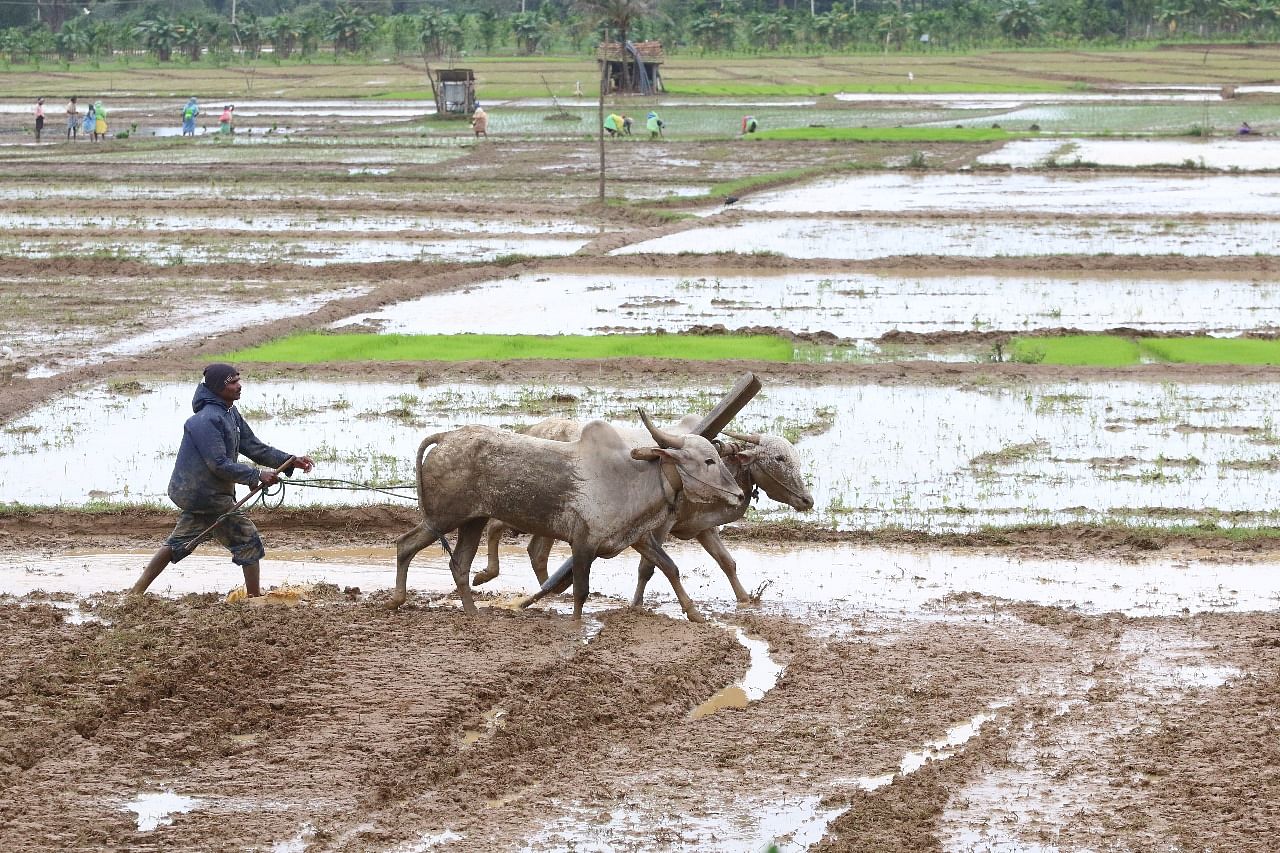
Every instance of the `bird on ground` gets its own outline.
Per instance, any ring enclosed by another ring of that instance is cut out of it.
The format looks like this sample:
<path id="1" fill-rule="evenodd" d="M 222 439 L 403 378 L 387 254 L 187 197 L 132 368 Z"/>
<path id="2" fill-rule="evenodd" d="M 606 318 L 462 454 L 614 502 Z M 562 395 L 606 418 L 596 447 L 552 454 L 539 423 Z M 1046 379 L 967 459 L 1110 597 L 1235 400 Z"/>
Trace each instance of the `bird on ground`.
<path id="1" fill-rule="evenodd" d="M 736 203 L 740 198 L 736 196 L 726 196 L 723 201 L 723 204 L 727 206 Z"/>

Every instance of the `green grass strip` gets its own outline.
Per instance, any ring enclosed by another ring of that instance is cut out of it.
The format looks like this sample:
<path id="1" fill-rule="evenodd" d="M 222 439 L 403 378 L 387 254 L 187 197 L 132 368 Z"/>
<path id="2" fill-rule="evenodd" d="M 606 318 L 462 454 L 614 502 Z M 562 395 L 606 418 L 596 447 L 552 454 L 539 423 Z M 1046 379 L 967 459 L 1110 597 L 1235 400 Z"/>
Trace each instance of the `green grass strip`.
<path id="1" fill-rule="evenodd" d="M 1138 344 L 1130 338 L 1101 335 L 1083 335 L 1055 337 L 1016 338 L 1012 342 L 1011 356 L 1013 361 L 1028 363 L 1042 363 L 1060 365 L 1121 366 L 1137 364 L 1141 357 Z"/>
<path id="2" fill-rule="evenodd" d="M 761 131 L 755 135 L 762 139 L 873 142 L 959 142 L 982 143 L 1007 140 L 1035 134 L 1009 132 L 998 128 L 929 128 L 923 127 L 881 128 L 805 127 L 801 128 L 785 128 Z"/>
<path id="3" fill-rule="evenodd" d="M 1272 340 L 1237 338 L 1190 337 L 1186 338 L 1161 338 L 1141 339 L 1140 344 L 1143 351 L 1158 360 L 1179 363 L 1210 364 L 1280 364 L 1280 341 Z"/>
<path id="4" fill-rule="evenodd" d="M 369 361 L 454 361 L 526 359 L 590 359 L 640 357 L 706 361 L 733 359 L 776 361 L 792 361 L 792 343 L 773 336 L 619 335 L 570 335 L 552 336 L 463 334 L 459 335 L 333 334 L 305 333 L 228 354 L 226 358 L 233 361 L 307 363 Z"/>

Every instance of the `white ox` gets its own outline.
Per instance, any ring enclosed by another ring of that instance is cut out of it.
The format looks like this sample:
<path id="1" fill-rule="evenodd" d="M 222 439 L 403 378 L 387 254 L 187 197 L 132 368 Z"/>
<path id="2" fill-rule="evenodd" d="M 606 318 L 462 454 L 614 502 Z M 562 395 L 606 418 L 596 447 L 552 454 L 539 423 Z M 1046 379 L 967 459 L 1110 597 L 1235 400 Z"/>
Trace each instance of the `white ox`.
<path id="1" fill-rule="evenodd" d="M 734 440 L 721 446 L 722 460 L 744 495 L 735 505 L 711 505 L 682 502 L 678 509 L 678 518 L 669 535 L 682 540 L 696 539 L 716 561 L 728 579 L 739 602 L 749 602 L 750 597 L 737 578 L 737 564 L 719 536 L 719 527 L 737 520 L 745 515 L 757 487 L 772 499 L 800 511 L 812 509 L 814 500 L 804 481 L 793 445 L 781 435 L 724 433 Z M 561 441 L 576 440 L 582 432 L 583 424 L 572 420 L 551 417 L 530 427 L 525 434 Z M 488 563 L 485 571 L 477 574 L 472 583 L 479 585 L 499 576 L 499 541 L 507 525 L 492 523 L 488 529 Z M 547 584 L 547 563 L 553 539 L 533 535 L 528 546 L 529 559 L 540 583 Z M 655 566 L 642 553 L 637 587 L 631 603 L 639 607 Z M 700 423 L 698 415 L 687 415 L 671 428 L 671 432 L 686 435 Z M 645 444 L 649 438 L 644 431 L 623 428 L 618 431 L 635 448 Z M 563 582 L 558 572 L 557 581 Z"/>
<path id="2" fill-rule="evenodd" d="M 390 605 L 397 607 L 407 599 L 407 567 L 418 552 L 455 528 L 460 533 L 449 563 L 465 613 L 475 614 L 468 574 L 486 523 L 492 518 L 530 533 L 570 542 L 573 553 L 574 616 L 579 619 L 588 593 L 590 565 L 598 557 L 613 557 L 630 545 L 665 572 L 691 619 L 701 618 L 680 583 L 676 566 L 660 545 L 677 521 L 677 507 L 686 501 L 717 507 L 734 506 L 743 500 L 743 492 L 723 464 L 713 444 L 701 436 L 677 434 L 658 429 L 640 412 L 656 446 L 635 446 L 602 420 L 587 423 L 576 441 L 556 441 L 480 426 L 469 426 L 425 438 L 416 457 L 418 496 L 424 521 L 397 539 L 397 578 Z"/>

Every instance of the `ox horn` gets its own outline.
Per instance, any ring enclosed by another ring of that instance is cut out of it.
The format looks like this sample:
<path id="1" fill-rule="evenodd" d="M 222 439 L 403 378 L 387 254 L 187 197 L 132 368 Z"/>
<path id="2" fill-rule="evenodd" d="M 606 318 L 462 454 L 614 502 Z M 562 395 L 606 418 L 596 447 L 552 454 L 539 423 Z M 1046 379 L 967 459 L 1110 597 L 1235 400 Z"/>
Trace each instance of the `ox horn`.
<path id="1" fill-rule="evenodd" d="M 761 434 L 747 434 L 737 433 L 722 429 L 722 433 L 736 440 L 755 445 L 761 444 Z"/>
<path id="2" fill-rule="evenodd" d="M 643 409 L 637 409 L 639 415 L 646 428 L 661 448 L 672 448 L 679 449 L 683 447 L 685 436 L 672 433 L 657 427 Z"/>

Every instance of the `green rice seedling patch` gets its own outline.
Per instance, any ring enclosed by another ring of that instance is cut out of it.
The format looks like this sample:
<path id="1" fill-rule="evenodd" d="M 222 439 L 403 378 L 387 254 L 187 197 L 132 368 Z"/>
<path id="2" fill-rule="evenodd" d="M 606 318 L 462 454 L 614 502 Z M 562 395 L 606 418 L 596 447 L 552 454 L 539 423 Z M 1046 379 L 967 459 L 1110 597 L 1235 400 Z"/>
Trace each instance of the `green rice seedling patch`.
<path id="1" fill-rule="evenodd" d="M 1144 339 L 1139 343 L 1144 352 L 1159 360 L 1178 363 L 1217 364 L 1280 364 L 1280 341 L 1242 338 L 1186 337 L 1182 338 L 1160 338 Z"/>
<path id="2" fill-rule="evenodd" d="M 917 127 L 803 127 L 761 131 L 757 136 L 762 139 L 870 142 L 889 142 L 986 143 L 1036 135 L 1032 133 L 1011 132 L 998 128 L 967 127 L 953 128 Z"/>
<path id="3" fill-rule="evenodd" d="M 1136 364 L 1140 359 L 1139 345 L 1131 339 L 1116 336 L 1096 335 L 1055 337 L 1015 338 L 1011 343 L 1012 360 L 1025 363 L 1040 363 L 1064 365 L 1121 366 Z"/>
<path id="4" fill-rule="evenodd" d="M 464 334 L 460 335 L 425 335 L 329 334 L 306 333 L 228 354 L 226 358 L 237 361 L 307 363 L 367 361 L 457 361 L 527 359 L 586 359 L 640 357 L 708 361 L 730 359 L 792 361 L 793 347 L 788 341 L 772 336 L 601 335 L 597 336 L 561 335 L 557 336 Z"/>

